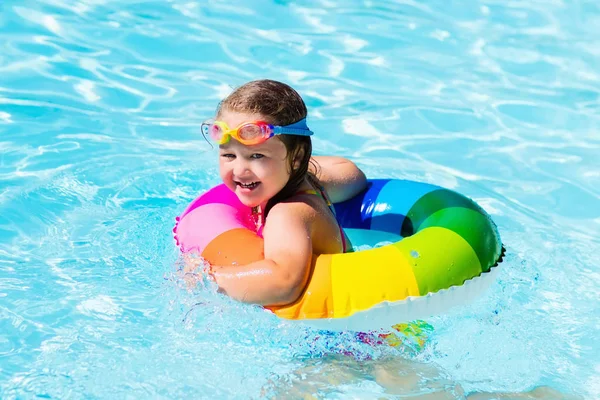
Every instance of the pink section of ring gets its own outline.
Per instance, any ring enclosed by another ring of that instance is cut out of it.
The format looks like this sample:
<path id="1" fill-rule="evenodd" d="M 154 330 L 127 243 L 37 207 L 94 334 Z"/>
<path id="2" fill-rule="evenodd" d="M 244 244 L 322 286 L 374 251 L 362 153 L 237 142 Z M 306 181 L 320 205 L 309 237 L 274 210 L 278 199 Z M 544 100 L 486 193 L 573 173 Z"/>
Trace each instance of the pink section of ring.
<path id="1" fill-rule="evenodd" d="M 176 242 L 182 252 L 196 251 L 201 253 L 208 244 L 219 235 L 231 229 L 244 228 L 254 231 L 256 230 L 251 209 L 243 205 L 234 193 L 222 184 L 211 189 L 194 200 L 180 216 L 176 218 L 176 224 L 173 230 Z"/>

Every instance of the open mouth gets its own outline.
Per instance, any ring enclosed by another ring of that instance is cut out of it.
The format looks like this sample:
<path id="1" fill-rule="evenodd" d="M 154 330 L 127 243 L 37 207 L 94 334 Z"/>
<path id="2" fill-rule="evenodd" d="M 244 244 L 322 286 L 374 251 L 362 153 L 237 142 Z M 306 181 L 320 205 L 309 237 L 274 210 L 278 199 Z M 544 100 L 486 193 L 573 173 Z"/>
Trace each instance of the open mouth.
<path id="1" fill-rule="evenodd" d="M 246 183 L 236 182 L 236 185 L 244 189 L 246 189 L 251 190 L 256 188 L 260 183 L 261 182 L 254 182 Z"/>

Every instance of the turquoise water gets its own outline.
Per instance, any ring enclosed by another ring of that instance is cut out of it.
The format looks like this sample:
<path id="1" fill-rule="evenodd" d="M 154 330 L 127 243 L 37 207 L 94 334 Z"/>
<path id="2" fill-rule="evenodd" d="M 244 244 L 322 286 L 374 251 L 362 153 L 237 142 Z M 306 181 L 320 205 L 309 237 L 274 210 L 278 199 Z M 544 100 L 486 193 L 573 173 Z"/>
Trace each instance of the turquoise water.
<path id="1" fill-rule="evenodd" d="M 0 398 L 227 398 L 292 397 L 313 391 L 317 398 L 393 398 L 374 377 L 381 368 L 415 378 L 416 384 L 403 383 L 404 395 L 426 395 L 436 389 L 457 400 L 472 392 L 528 390 L 539 384 L 590 399 L 600 397 L 600 260 L 600 164 L 596 161 L 600 150 L 600 8 L 595 1 L 322 1 L 211 1 L 209 5 L 195 1 L 2 0 L 0 10 Z M 278 320 L 255 307 L 238 305 L 213 293 L 212 288 L 189 290 L 177 272 L 177 252 L 170 233 L 176 215 L 200 192 L 219 182 L 214 154 L 199 134 L 199 125 L 233 87 L 248 80 L 265 77 L 287 81 L 303 94 L 309 108 L 316 153 L 350 156 L 372 177 L 395 177 L 429 182 L 465 193 L 484 207 L 497 223 L 508 252 L 499 280 L 475 303 L 427 321 L 432 326 L 423 346 L 374 347 L 356 342 L 351 335 L 328 336 Z M 358 354 L 358 362 L 329 355 L 349 349 Z"/>

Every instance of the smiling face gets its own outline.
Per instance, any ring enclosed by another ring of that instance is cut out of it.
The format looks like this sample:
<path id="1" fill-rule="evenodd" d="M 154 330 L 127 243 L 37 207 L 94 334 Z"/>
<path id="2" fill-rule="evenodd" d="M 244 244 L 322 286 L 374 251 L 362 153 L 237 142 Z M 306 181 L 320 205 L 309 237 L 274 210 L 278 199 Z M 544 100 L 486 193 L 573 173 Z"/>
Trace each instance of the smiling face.
<path id="1" fill-rule="evenodd" d="M 244 145 L 232 138 L 226 143 L 219 146 L 219 168 L 221 178 L 227 187 L 233 191 L 244 205 L 251 207 L 260 205 L 264 208 L 265 203 L 278 193 L 288 183 L 290 176 L 290 170 L 287 158 L 287 150 L 283 142 L 276 136 L 258 145 L 248 146 Z M 264 121 L 266 117 L 256 113 L 246 113 L 223 110 L 217 118 L 226 123 L 230 128 L 234 128 L 245 122 Z"/>

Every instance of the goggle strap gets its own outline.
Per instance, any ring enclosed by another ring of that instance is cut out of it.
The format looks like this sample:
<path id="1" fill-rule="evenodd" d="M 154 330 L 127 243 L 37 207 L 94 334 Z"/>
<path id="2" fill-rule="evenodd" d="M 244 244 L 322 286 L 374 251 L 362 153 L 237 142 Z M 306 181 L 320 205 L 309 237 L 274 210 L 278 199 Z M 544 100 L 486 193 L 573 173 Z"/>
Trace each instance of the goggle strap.
<path id="1" fill-rule="evenodd" d="M 287 134 L 305 136 L 309 136 L 313 134 L 313 132 L 307 129 L 301 129 L 282 127 L 275 127 L 273 131 L 275 135 L 276 134 Z"/>
<path id="2" fill-rule="evenodd" d="M 313 134 L 313 133 L 308 127 L 306 122 L 306 118 L 304 118 L 292 124 L 284 126 L 278 126 L 274 127 L 274 134 L 288 134 L 305 136 L 309 136 Z"/>

